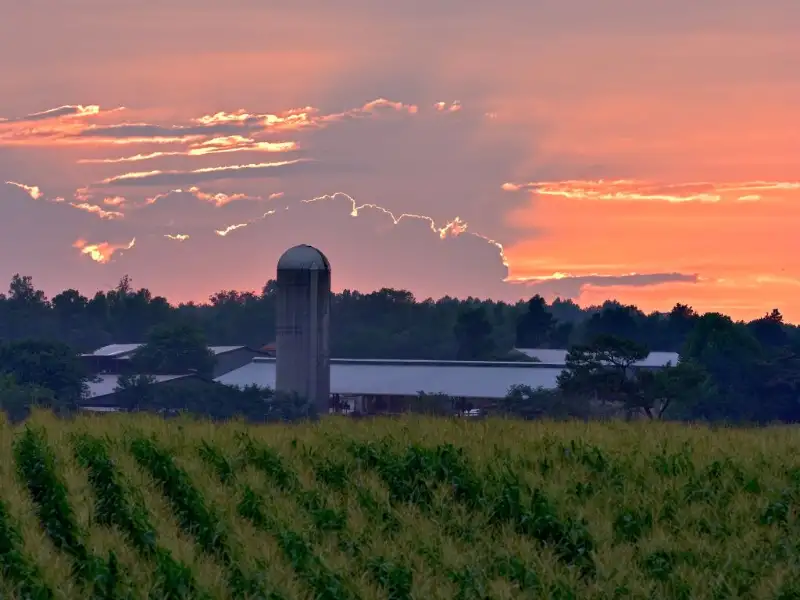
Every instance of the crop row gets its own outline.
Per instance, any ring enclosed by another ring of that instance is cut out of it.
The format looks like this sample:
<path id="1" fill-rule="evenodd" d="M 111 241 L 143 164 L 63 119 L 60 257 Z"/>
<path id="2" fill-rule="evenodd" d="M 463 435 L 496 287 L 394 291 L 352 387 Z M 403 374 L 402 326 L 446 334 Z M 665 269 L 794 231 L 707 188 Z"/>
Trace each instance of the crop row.
<path id="1" fill-rule="evenodd" d="M 142 558 L 154 564 L 156 579 L 154 591 L 158 597 L 171 600 L 207 597 L 200 592 L 189 567 L 175 560 L 169 551 L 158 545 L 156 531 L 150 523 L 146 508 L 142 503 L 134 501 L 130 492 L 123 483 L 121 474 L 109 455 L 107 444 L 101 439 L 84 434 L 73 441 L 76 459 L 88 471 L 89 481 L 95 496 L 95 519 L 97 523 L 108 527 L 115 526 L 123 533 Z"/>
<path id="2" fill-rule="evenodd" d="M 82 433 L 68 437 L 70 452 L 51 444 L 43 429 L 27 426 L 8 441 L 18 477 L 45 535 L 63 556 L 85 598 L 132 599 L 133 581 L 145 579 L 131 570 L 131 556 L 147 575 L 150 597 L 179 599 L 212 597 L 211 587 L 222 584 L 232 597 L 277 600 L 298 596 L 291 586 L 300 584 L 310 597 L 332 600 L 382 597 L 397 600 L 419 597 L 431 585 L 443 585 L 459 600 L 504 597 L 494 590 L 513 589 L 512 595 L 568 598 L 603 590 L 632 597 L 791 597 L 800 587 L 799 541 L 800 472 L 790 465 L 763 473 L 736 456 L 695 463 L 686 448 L 643 455 L 610 451 L 583 440 L 559 440 L 537 454 L 493 454 L 489 460 L 448 443 L 421 444 L 392 437 L 328 437 L 326 445 L 279 441 L 264 444 L 248 434 L 169 441 L 132 432 L 111 438 Z M 46 600 L 61 593 L 21 530 L 30 519 L 0 498 L 0 572 L 3 590 L 13 590 L 14 597 Z M 226 574 L 219 583 L 181 561 L 166 548 L 177 546 L 152 524 L 165 515 L 183 532 L 181 544 L 194 544 L 198 555 Z M 147 488 L 162 496 L 168 511 L 153 516 L 123 466 L 145 478 Z M 241 533 L 268 543 L 274 565 L 243 549 Z M 75 472 L 86 477 L 93 507 L 87 524 L 75 483 Z M 118 553 L 96 550 L 99 531 L 125 539 Z M 65 461 L 81 469 L 64 471 Z"/>
<path id="3" fill-rule="evenodd" d="M 14 453 L 19 477 L 27 489 L 33 502 L 42 527 L 56 548 L 70 556 L 73 562 L 73 574 L 76 580 L 87 587 L 87 594 L 92 598 L 105 599 L 125 597 L 129 587 L 124 582 L 125 576 L 121 571 L 116 555 L 112 550 L 106 560 L 92 554 L 84 543 L 84 533 L 77 524 L 68 496 L 66 485 L 58 474 L 54 453 L 48 445 L 43 432 L 27 427 L 14 443 Z"/>
<path id="4" fill-rule="evenodd" d="M 270 600 L 281 600 L 284 596 L 276 590 L 268 588 L 265 582 L 257 577 L 244 573 L 239 565 L 239 558 L 234 551 L 224 524 L 213 508 L 208 506 L 200 491 L 194 486 L 185 470 L 176 465 L 172 456 L 151 439 L 140 437 L 133 440 L 130 447 L 131 453 L 142 468 L 148 472 L 159 485 L 163 494 L 170 504 L 181 529 L 187 534 L 194 538 L 201 550 L 216 559 L 225 567 L 228 577 L 228 584 L 234 596 L 238 598 L 266 598 Z"/>
<path id="5" fill-rule="evenodd" d="M 17 527 L 13 522 L 7 506 L 4 502 L 0 501 L 0 575 L 3 580 L 9 581 L 19 597 L 32 600 L 49 600 L 53 598 L 53 591 L 43 582 L 39 569 L 23 551 L 23 540 Z"/>
<path id="6" fill-rule="evenodd" d="M 249 439 L 241 437 L 242 449 L 235 462 L 224 456 L 220 450 L 208 444 L 203 444 L 199 450 L 201 458 L 214 468 L 222 483 L 229 485 L 239 493 L 238 512 L 258 529 L 274 536 L 286 559 L 319 600 L 358 600 L 358 594 L 341 575 L 332 570 L 314 551 L 314 541 L 283 523 L 267 507 L 262 497 L 247 484 L 237 486 L 236 471 L 244 465 L 252 466 L 267 474 L 274 485 L 280 490 L 287 493 L 300 492 L 300 483 L 295 472 L 285 466 L 279 455 L 267 447 L 258 447 Z M 310 511 L 316 515 L 315 523 L 321 531 L 343 530 L 345 517 L 323 506 L 319 506 L 317 511 Z M 305 494 L 305 505 L 308 509 L 313 501 Z"/>

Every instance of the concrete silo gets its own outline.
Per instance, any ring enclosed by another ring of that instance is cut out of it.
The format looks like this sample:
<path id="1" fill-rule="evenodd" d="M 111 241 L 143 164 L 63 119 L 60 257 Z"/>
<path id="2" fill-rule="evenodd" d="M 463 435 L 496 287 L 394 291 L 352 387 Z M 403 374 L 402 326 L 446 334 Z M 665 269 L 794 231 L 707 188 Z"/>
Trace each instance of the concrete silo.
<path id="1" fill-rule="evenodd" d="M 295 394 L 315 404 L 320 414 L 328 414 L 330 393 L 329 330 L 331 279 L 331 272 L 329 260 L 316 248 L 306 245 L 298 245 L 286 251 L 278 261 L 277 270 L 276 377 L 276 392 Z"/>

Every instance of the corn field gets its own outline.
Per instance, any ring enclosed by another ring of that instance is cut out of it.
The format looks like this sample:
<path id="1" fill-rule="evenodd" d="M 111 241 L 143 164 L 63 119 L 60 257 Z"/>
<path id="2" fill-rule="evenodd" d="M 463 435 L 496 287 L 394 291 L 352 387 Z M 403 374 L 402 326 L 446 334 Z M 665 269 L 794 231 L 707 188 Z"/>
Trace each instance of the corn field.
<path id="1" fill-rule="evenodd" d="M 62 420 L 41 411 L 20 427 L 0 424 L 0 597 L 37 599 L 234 598 L 355 600 L 552 598 L 643 599 L 800 598 L 800 433 L 789 427 L 748 430 L 718 429 L 659 423 L 564 423 L 450 420 L 415 417 L 364 421 L 330 418 L 315 424 L 252 426 L 239 421 L 223 424 L 139 415 L 104 415 Z"/>

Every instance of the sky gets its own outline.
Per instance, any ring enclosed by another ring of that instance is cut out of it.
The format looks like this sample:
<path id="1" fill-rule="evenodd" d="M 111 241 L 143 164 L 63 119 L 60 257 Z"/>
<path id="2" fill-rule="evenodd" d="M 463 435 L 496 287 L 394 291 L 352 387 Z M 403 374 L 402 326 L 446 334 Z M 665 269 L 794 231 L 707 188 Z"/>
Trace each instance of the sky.
<path id="1" fill-rule="evenodd" d="M 332 262 L 334 289 L 405 288 L 421 299 L 446 295 L 516 301 L 537 294 L 592 305 L 612 298 L 648 311 L 669 309 L 677 302 L 743 319 L 757 318 L 777 306 L 789 321 L 800 321 L 800 159 L 800 5 L 796 0 L 549 0 L 455 1 L 296 0 L 290 3 L 227 0 L 21 2 L 0 0 L 0 279 L 21 272 L 50 295 L 74 287 L 86 294 L 113 287 L 123 275 L 174 302 L 203 301 L 219 290 L 261 290 L 284 250 L 301 242 L 319 247 Z"/>

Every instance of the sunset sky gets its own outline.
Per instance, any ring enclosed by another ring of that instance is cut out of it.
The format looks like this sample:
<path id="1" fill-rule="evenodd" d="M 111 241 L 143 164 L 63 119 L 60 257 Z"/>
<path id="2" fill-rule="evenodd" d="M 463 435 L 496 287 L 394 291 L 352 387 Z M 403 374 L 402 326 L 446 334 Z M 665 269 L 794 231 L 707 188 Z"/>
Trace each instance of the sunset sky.
<path id="1" fill-rule="evenodd" d="M 615 299 L 649 310 L 667 310 L 677 302 L 750 320 L 777 306 L 790 321 L 800 321 L 800 8 L 799 0 L 553 0 L 455 1 L 297 0 L 285 3 L 230 0 L 0 2 L 0 204 L 0 279 L 27 273 L 49 294 L 74 286 L 86 294 L 113 287 L 123 274 L 172 301 L 203 300 L 220 289 L 257 290 L 274 275 L 277 258 L 289 245 L 314 244 L 331 258 L 335 289 L 409 288 L 418 298 L 468 295 L 514 301 L 536 294 L 573 299 L 584 305 Z"/>

